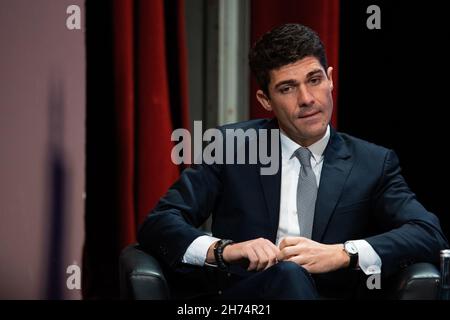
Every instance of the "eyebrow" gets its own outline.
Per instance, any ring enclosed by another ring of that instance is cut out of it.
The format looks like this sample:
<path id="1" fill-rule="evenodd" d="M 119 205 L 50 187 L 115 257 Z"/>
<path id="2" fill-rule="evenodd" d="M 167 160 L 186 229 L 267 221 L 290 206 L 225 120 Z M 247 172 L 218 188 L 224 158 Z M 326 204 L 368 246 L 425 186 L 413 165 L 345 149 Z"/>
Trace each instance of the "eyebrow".
<path id="1" fill-rule="evenodd" d="M 323 70 L 321 69 L 315 69 L 311 71 L 306 75 L 306 78 L 309 78 L 319 73 L 323 75 Z"/>
<path id="2" fill-rule="evenodd" d="M 287 80 L 285 80 L 280 82 L 275 85 L 275 89 L 277 89 L 282 86 L 285 85 L 297 85 L 298 83 L 298 81 L 291 79 Z"/>
<path id="3" fill-rule="evenodd" d="M 289 79 L 280 82 L 275 85 L 275 89 L 277 89 L 282 86 L 285 85 L 297 85 L 298 83 L 298 81 L 293 79 Z M 309 72 L 306 76 L 306 78 L 310 78 L 318 74 L 324 75 L 323 74 L 323 70 L 318 68 Z"/>

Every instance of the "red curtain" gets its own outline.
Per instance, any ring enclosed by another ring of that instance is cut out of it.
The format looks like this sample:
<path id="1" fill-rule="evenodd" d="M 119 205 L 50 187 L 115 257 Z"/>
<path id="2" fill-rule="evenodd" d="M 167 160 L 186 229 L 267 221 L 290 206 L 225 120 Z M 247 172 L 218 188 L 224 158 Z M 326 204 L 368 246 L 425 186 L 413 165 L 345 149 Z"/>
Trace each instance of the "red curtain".
<path id="1" fill-rule="evenodd" d="M 114 24 L 114 86 L 118 150 L 117 195 L 120 247 L 136 241 L 136 228 L 179 175 L 179 168 L 173 164 L 170 157 L 173 144 L 170 139 L 173 129 L 180 126 L 188 128 L 186 53 L 184 22 L 184 0 L 172 1 L 155 0 L 145 1 L 115 0 L 113 8 Z"/>
<path id="2" fill-rule="evenodd" d="M 319 35 L 324 43 L 327 54 L 328 64 L 333 67 L 333 74 L 334 88 L 333 92 L 334 104 L 334 110 L 332 120 L 333 125 L 337 126 L 337 103 L 338 81 L 339 38 L 339 0 L 282 0 L 278 1 L 270 0 L 257 0 L 251 2 L 251 38 L 252 44 L 263 34 L 274 27 L 286 23 L 300 23 L 308 26 L 315 30 Z M 273 115 L 265 111 L 259 104 L 256 99 L 255 94 L 257 87 L 256 81 L 252 77 L 251 84 L 251 89 L 250 114 L 251 118 L 265 118 L 270 117 Z"/>
<path id="3" fill-rule="evenodd" d="M 86 4 L 87 115 L 86 122 L 86 167 L 85 242 L 83 250 L 83 297 L 87 299 L 114 298 L 119 297 L 118 270 L 119 254 L 125 246 L 136 241 L 137 227 L 178 176 L 181 169 L 173 164 L 170 157 L 173 144 L 170 139 L 173 129 L 181 127 L 188 128 L 187 70 L 184 13 L 184 0 L 88 0 Z"/>

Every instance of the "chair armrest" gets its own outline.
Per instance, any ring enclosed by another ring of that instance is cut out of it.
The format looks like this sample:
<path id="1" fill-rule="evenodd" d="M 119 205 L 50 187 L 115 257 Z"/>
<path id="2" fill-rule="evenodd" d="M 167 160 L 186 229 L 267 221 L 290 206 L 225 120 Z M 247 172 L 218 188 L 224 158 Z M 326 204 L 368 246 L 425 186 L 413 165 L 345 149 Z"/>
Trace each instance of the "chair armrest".
<path id="1" fill-rule="evenodd" d="M 428 300 L 437 299 L 440 285 L 440 274 L 436 267 L 429 263 L 417 263 L 412 265 L 411 265 L 399 272 L 392 280 L 392 285 L 389 291 L 389 297 L 394 299 L 407 300 Z"/>
<path id="2" fill-rule="evenodd" d="M 119 261 L 120 279 L 120 295 L 122 299 L 135 299 L 140 300 L 149 299 L 156 300 L 169 299 L 169 291 L 167 283 L 159 263 L 154 257 L 140 249 L 137 244 L 133 244 L 122 250 Z"/>

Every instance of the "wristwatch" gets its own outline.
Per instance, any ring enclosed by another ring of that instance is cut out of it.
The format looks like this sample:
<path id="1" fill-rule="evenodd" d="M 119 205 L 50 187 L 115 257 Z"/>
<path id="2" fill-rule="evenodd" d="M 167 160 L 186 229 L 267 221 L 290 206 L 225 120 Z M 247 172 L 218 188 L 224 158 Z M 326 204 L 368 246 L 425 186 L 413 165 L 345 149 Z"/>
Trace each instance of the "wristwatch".
<path id="1" fill-rule="evenodd" d="M 234 243 L 234 241 L 227 239 L 222 239 L 217 242 L 216 243 L 214 247 L 214 254 L 217 266 L 220 270 L 228 270 L 228 265 L 225 261 L 223 257 L 223 253 L 224 249 L 226 246 Z"/>
<path id="2" fill-rule="evenodd" d="M 349 268 L 354 269 L 358 268 L 357 267 L 358 261 L 358 252 L 357 248 L 353 242 L 351 241 L 346 241 L 344 244 L 344 250 L 350 258 Z"/>

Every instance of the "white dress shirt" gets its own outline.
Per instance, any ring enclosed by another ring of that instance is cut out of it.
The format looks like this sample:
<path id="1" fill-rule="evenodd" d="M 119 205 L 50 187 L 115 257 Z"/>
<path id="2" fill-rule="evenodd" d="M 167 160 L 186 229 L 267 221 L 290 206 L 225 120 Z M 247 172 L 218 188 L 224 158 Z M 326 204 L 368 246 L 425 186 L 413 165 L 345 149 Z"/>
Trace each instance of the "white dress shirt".
<path id="1" fill-rule="evenodd" d="M 290 236 L 300 236 L 297 212 L 297 192 L 298 176 L 300 172 L 301 165 L 297 158 L 292 156 L 295 151 L 301 146 L 292 140 L 280 130 L 282 165 L 281 176 L 280 205 L 279 222 L 276 240 L 276 245 L 278 246 L 283 237 Z M 364 240 L 352 240 L 358 251 L 358 260 L 359 266 L 367 275 L 371 274 L 380 273 L 381 267 L 381 259 L 369 243 Z M 182 262 L 194 265 L 203 266 L 205 263 L 207 252 L 211 244 L 220 239 L 206 235 L 196 238 L 186 250 Z M 321 174 L 323 163 L 323 153 L 330 139 L 330 128 L 328 125 L 325 135 L 318 141 L 308 147 L 312 154 L 311 161 L 312 169 L 316 177 L 317 185 L 319 188 Z"/>

